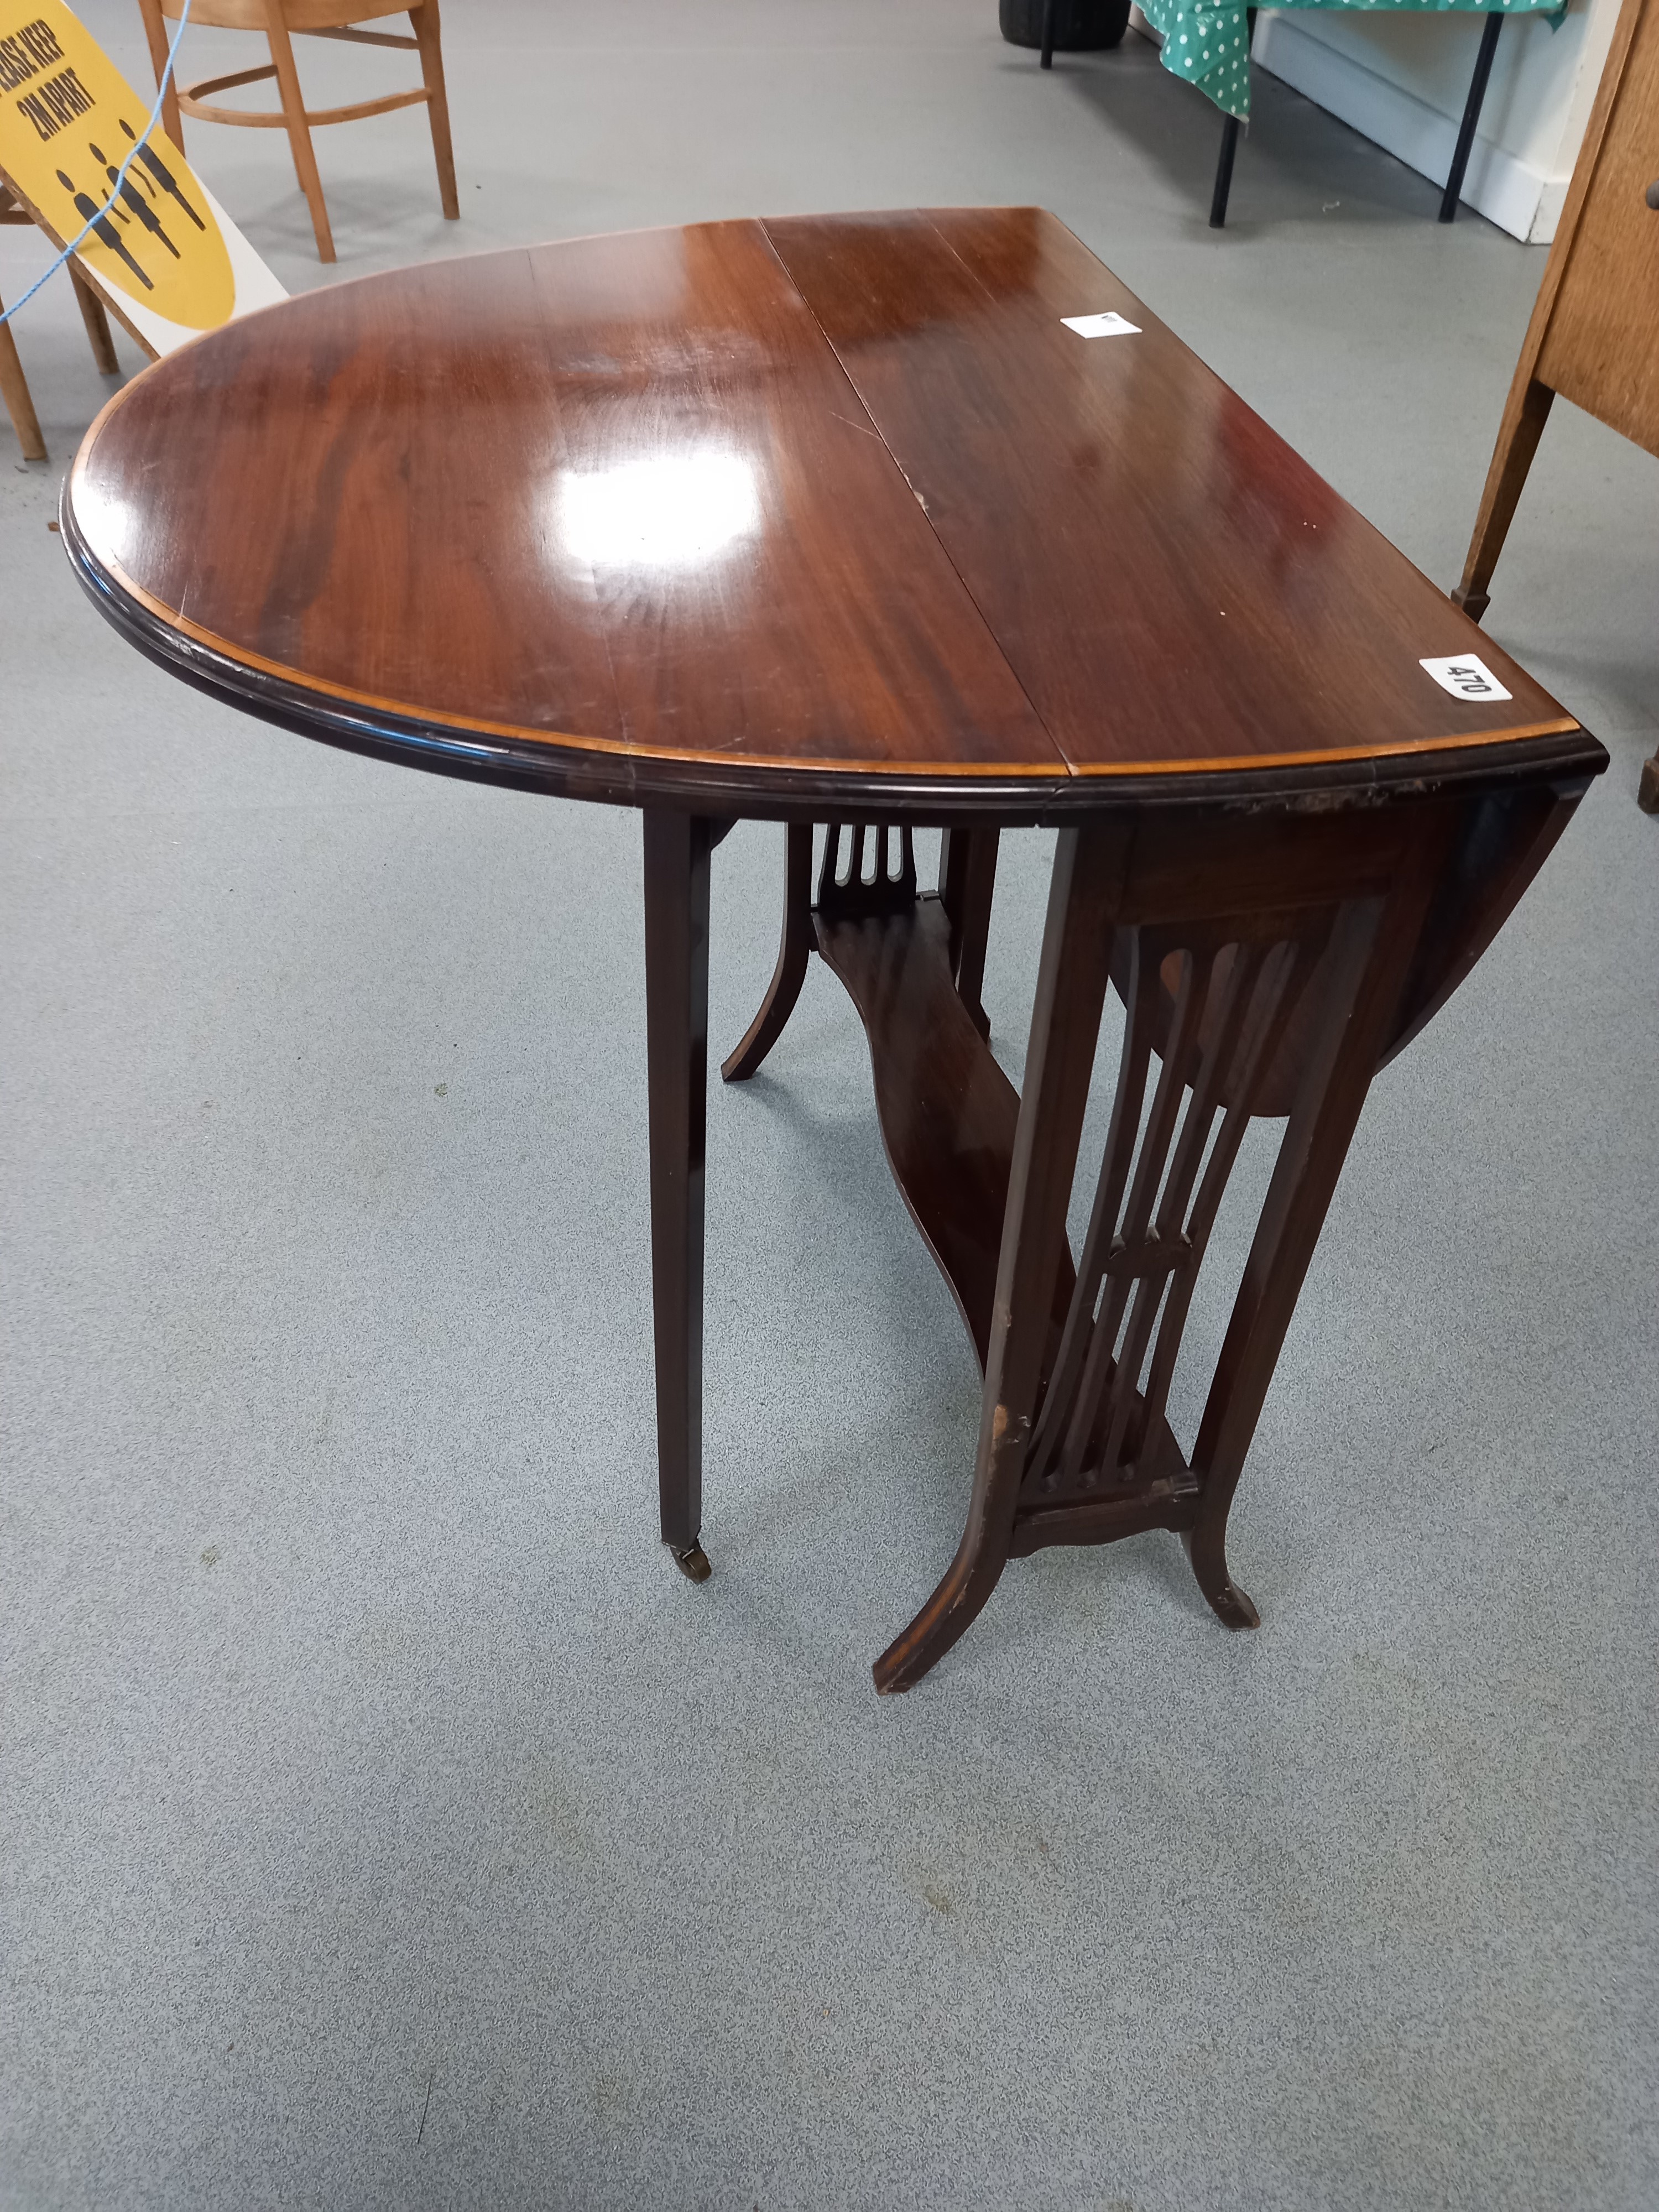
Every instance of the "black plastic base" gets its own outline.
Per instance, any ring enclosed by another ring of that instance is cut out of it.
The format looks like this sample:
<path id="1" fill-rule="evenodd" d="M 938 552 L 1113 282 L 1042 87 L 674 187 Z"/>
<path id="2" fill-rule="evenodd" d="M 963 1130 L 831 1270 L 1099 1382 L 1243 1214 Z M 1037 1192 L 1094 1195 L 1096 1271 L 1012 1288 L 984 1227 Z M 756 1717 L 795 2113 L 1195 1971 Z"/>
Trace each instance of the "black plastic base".
<path id="1" fill-rule="evenodd" d="M 1067 52 L 1109 50 L 1120 45 L 1127 25 L 1130 0 L 1054 0 L 1054 48 Z M 1000 30 L 1005 40 L 1022 47 L 1041 48 L 1044 0 L 999 0 Z"/>

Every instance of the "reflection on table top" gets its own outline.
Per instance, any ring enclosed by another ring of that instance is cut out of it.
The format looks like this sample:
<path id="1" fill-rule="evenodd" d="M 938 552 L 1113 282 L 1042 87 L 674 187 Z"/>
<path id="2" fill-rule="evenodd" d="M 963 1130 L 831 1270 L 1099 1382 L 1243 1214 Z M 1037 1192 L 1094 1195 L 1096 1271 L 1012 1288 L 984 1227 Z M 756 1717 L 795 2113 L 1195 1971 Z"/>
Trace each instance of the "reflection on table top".
<path id="1" fill-rule="evenodd" d="M 1275 769 L 1316 784 L 1342 762 L 1398 776 L 1433 750 L 1573 732 L 1577 725 L 1232 393 L 1054 218 L 1032 209 L 734 222 L 586 240 L 423 265 L 316 292 L 216 332 L 152 368 L 113 399 L 82 447 L 65 503 L 66 536 L 85 579 L 139 644 L 241 702 L 316 733 L 471 772 L 623 798 L 681 790 L 688 766 L 775 796 L 1005 797 L 1054 807 L 1194 777 Z M 1419 664 L 1476 652 L 1510 699 L 1452 698 Z M 1086 337 L 1063 320 L 1107 311 L 1136 328 Z"/>

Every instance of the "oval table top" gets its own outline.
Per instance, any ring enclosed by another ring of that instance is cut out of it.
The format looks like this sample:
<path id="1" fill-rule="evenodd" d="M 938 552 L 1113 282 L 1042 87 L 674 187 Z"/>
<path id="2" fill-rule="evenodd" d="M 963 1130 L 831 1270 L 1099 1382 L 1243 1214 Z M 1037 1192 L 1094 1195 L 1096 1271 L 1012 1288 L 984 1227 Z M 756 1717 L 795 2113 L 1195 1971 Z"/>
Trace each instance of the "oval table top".
<path id="1" fill-rule="evenodd" d="M 605 799 L 756 813 L 981 811 L 1042 819 L 1127 800 L 1439 780 L 1583 748 L 1577 724 L 1232 392 L 1051 215 L 1020 208 L 739 221 L 587 239 L 420 265 L 316 291 L 224 327 L 155 364 L 112 398 L 83 443 L 64 495 L 64 536 L 87 588 L 132 641 L 191 681 L 308 735 L 447 772 Z M 1420 662 L 1477 653 L 1509 699 L 1450 696 Z M 1066 318 L 1121 318 L 1091 335 Z"/>

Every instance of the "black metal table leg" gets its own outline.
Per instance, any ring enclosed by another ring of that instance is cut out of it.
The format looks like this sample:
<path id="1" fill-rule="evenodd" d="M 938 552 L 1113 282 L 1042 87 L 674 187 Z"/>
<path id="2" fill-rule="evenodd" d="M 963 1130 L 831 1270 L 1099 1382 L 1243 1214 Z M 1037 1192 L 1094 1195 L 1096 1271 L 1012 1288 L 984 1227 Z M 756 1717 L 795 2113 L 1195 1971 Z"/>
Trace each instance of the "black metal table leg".
<path id="1" fill-rule="evenodd" d="M 1043 0 L 1040 67 L 1045 70 L 1052 68 L 1058 0 Z"/>
<path id="2" fill-rule="evenodd" d="M 711 1571 L 700 1537 L 709 860 L 714 824 L 700 817 L 647 810 L 644 820 L 647 1072 L 653 1313 L 661 1534 L 683 1571 L 696 1582 Z"/>
<path id="3" fill-rule="evenodd" d="M 1438 221 L 1448 224 L 1455 219 L 1467 166 L 1504 18 L 1499 12 L 1487 12 L 1452 161 L 1439 210 Z"/>
<path id="4" fill-rule="evenodd" d="M 1213 187 L 1208 227 L 1218 229 L 1225 226 L 1233 170 L 1240 129 L 1239 118 L 1230 114 L 1224 119 Z M 1247 9 L 1247 64 L 1253 43 L 1257 9 L 1253 7 Z"/>
<path id="5" fill-rule="evenodd" d="M 1208 227 L 1217 228 L 1224 228 L 1240 125 L 1239 118 L 1230 114 L 1224 118 L 1213 187 Z"/>

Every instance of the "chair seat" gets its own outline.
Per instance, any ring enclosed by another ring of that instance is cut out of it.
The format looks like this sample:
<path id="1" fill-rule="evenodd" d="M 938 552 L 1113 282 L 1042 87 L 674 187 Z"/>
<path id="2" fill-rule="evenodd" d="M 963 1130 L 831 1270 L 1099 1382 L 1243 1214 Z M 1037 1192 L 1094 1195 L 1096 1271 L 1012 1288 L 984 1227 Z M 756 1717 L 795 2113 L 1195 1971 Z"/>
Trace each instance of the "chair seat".
<path id="1" fill-rule="evenodd" d="M 283 15 L 290 33 L 345 27 L 379 17 L 407 12 L 410 0 L 284 0 Z M 268 23 L 265 0 L 193 0 L 190 17 L 191 25 L 264 32 Z M 161 0 L 162 14 L 175 21 L 183 12 L 184 0 Z"/>
<path id="2" fill-rule="evenodd" d="M 428 110 L 444 219 L 456 222 L 459 216 L 441 49 L 440 0 L 193 0 L 190 20 L 203 26 L 261 34 L 270 61 L 186 85 L 167 82 L 168 57 L 177 40 L 167 27 L 184 15 L 185 0 L 138 0 L 168 133 L 183 151 L 181 118 L 185 114 L 215 123 L 286 131 L 301 187 L 308 204 L 320 259 L 333 262 L 335 251 L 311 135 L 312 127 L 376 116 L 418 103 Z M 307 33 L 420 54 L 421 87 L 324 109 L 307 109 L 291 35 Z M 281 95 L 279 109 L 214 106 L 208 95 L 275 77 Z M 361 25 L 398 15 L 407 16 L 407 33 L 363 29 Z"/>

